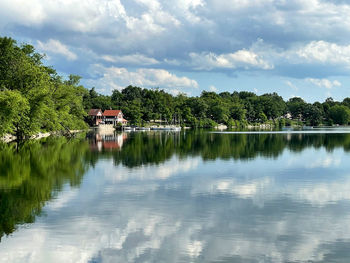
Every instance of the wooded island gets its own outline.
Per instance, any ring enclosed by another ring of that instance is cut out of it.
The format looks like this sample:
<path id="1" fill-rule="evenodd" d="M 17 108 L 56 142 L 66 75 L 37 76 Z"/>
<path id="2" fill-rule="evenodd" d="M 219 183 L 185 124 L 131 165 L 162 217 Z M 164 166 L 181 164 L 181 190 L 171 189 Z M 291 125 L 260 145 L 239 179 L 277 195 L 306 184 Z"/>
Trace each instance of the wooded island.
<path id="1" fill-rule="evenodd" d="M 21 139 L 40 132 L 60 131 L 87 128 L 89 120 L 88 112 L 92 109 L 110 110 L 108 109 L 122 110 L 125 118 L 132 125 L 141 125 L 156 120 L 162 120 L 171 124 L 175 119 L 181 125 L 193 127 L 213 127 L 221 123 L 231 127 L 242 127 L 267 123 L 278 126 L 295 125 L 347 125 L 350 120 L 350 98 L 346 98 L 341 102 L 335 101 L 331 98 L 326 99 L 323 103 L 317 102 L 311 104 L 296 96 L 286 101 L 276 93 L 257 95 L 251 92 L 240 91 L 218 93 L 205 91 L 198 97 L 190 97 L 184 94 L 172 95 L 160 89 L 148 89 L 129 86 L 120 91 L 115 89 L 110 96 L 96 93 L 95 88 L 88 89 L 79 84 L 80 77 L 72 74 L 66 79 L 61 76 L 51 67 L 44 65 L 43 61 L 44 55 L 37 53 L 32 45 L 25 44 L 19 45 L 12 38 L 2 37 L 0 41 L 0 136 L 11 133 Z"/>

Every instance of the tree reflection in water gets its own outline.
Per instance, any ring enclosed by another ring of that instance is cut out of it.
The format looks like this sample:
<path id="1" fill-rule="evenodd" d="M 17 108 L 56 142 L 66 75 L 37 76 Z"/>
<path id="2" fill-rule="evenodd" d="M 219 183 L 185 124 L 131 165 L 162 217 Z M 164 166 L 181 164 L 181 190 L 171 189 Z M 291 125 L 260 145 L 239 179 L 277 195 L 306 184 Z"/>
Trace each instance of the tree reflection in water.
<path id="1" fill-rule="evenodd" d="M 30 223 L 34 222 L 36 216 L 40 214 L 45 203 L 54 197 L 62 188 L 65 183 L 78 187 L 88 167 L 85 160 L 86 154 L 89 150 L 89 146 L 85 139 L 75 139 L 68 141 L 63 137 L 58 138 L 49 138 L 38 141 L 29 141 L 18 147 L 16 144 L 0 144 L 0 238 L 5 234 L 11 234 L 16 228 L 16 224 Z"/>
<path id="2" fill-rule="evenodd" d="M 43 206 L 57 194 L 67 182 L 74 187 L 79 187 L 84 175 L 90 166 L 94 167 L 99 159 L 112 159 L 115 166 L 122 165 L 128 168 L 132 168 L 148 164 L 160 164 L 171 159 L 175 154 L 180 160 L 189 156 L 194 157 L 201 157 L 204 161 L 219 159 L 249 160 L 259 156 L 270 158 L 276 158 L 284 151 L 300 152 L 309 147 L 319 148 L 324 147 L 328 152 L 338 147 L 342 148 L 346 151 L 350 151 L 350 134 L 221 134 L 211 133 L 201 130 L 195 130 L 178 133 L 157 132 L 117 133 L 101 134 L 91 133 L 84 137 L 68 140 L 64 137 L 43 139 L 39 141 L 29 141 L 18 147 L 14 144 L 0 144 L 0 237 L 13 232 L 18 224 L 35 222 L 35 217 L 41 214 Z"/>
<path id="3" fill-rule="evenodd" d="M 258 134 L 230 134 L 210 133 L 204 130 L 195 130 L 178 133 L 164 132 L 154 132 L 144 133 L 144 132 L 125 134 L 126 133 L 115 134 L 114 140 L 123 142 L 113 149 L 106 147 L 106 141 L 102 139 L 94 134 L 90 134 L 90 144 L 95 153 L 91 157 L 91 162 L 95 164 L 98 158 L 113 158 L 116 165 L 122 164 L 128 167 L 135 167 L 146 164 L 158 164 L 170 159 L 174 155 L 184 158 L 188 156 L 200 156 L 204 160 L 226 159 L 247 160 L 260 156 L 270 158 L 276 158 L 285 150 L 289 150 L 293 152 L 299 152 L 310 147 L 318 148 L 323 147 L 329 151 L 339 147 L 343 148 L 346 152 L 350 150 L 350 134 L 292 134 L 288 133 L 284 134 L 270 134 L 266 133 Z"/>

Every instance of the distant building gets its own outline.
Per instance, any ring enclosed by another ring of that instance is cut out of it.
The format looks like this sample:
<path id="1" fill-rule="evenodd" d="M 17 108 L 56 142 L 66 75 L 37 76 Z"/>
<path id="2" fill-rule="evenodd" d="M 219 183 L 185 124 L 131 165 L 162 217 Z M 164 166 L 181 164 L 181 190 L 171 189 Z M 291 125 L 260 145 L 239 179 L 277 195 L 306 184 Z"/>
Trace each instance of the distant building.
<path id="1" fill-rule="evenodd" d="M 120 123 L 123 125 L 127 124 L 127 120 L 125 118 L 124 120 L 123 114 L 121 110 L 105 110 L 103 114 L 104 118 L 104 123 L 107 124 L 113 124 L 114 126 L 118 123 Z"/>
<path id="2" fill-rule="evenodd" d="M 88 114 L 90 118 L 92 123 L 91 124 L 95 126 L 98 126 L 103 120 L 103 114 L 101 109 L 91 109 Z"/>
<path id="3" fill-rule="evenodd" d="M 120 123 L 123 125 L 127 124 L 127 120 L 123 118 L 123 114 L 121 110 L 105 110 L 103 113 L 101 109 L 91 109 L 88 114 L 91 120 L 91 124 L 95 126 L 97 126 L 101 124 L 113 124 L 114 126 Z"/>

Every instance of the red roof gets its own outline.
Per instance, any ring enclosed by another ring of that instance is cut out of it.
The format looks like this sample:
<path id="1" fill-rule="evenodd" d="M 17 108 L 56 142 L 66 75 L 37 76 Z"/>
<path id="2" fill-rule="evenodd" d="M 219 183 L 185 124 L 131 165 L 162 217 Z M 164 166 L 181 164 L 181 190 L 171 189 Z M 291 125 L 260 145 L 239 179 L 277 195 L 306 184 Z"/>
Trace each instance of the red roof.
<path id="1" fill-rule="evenodd" d="M 89 113 L 87 114 L 90 116 L 97 116 L 97 115 L 100 111 L 102 115 L 102 110 L 100 109 L 90 109 Z"/>
<path id="2" fill-rule="evenodd" d="M 103 114 L 105 116 L 118 116 L 119 114 L 120 112 L 121 114 L 121 110 L 105 110 Z"/>

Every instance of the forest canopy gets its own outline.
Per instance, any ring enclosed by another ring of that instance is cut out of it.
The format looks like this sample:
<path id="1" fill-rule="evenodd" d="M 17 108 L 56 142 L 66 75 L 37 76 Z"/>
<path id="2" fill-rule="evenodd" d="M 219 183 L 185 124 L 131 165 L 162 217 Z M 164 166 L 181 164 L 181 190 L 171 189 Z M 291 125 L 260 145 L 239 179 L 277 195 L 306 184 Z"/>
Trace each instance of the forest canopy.
<path id="1" fill-rule="evenodd" d="M 171 123 L 176 120 L 184 125 L 194 127 L 213 127 L 221 123 L 231 127 L 243 127 L 249 124 L 259 124 L 268 123 L 281 126 L 297 124 L 300 125 L 331 125 L 335 124 L 346 125 L 350 122 L 350 98 L 346 98 L 341 102 L 334 101 L 331 97 L 327 99 L 322 103 L 318 102 L 312 103 L 305 102 L 302 98 L 296 97 L 290 99 L 286 101 L 276 93 L 263 94 L 259 96 L 254 93 L 245 91 L 224 92 L 219 93 L 204 91 L 197 97 L 191 97 L 181 94 L 174 96 L 160 89 L 148 89 L 132 86 L 128 86 L 120 91 L 115 89 L 111 96 L 102 95 L 97 93 L 94 88 L 89 91 L 88 96 L 84 97 L 85 107 L 89 108 L 108 109 L 122 109 L 126 119 L 132 124 L 139 125 L 146 122 L 151 122 L 155 120 L 161 120 Z"/>

